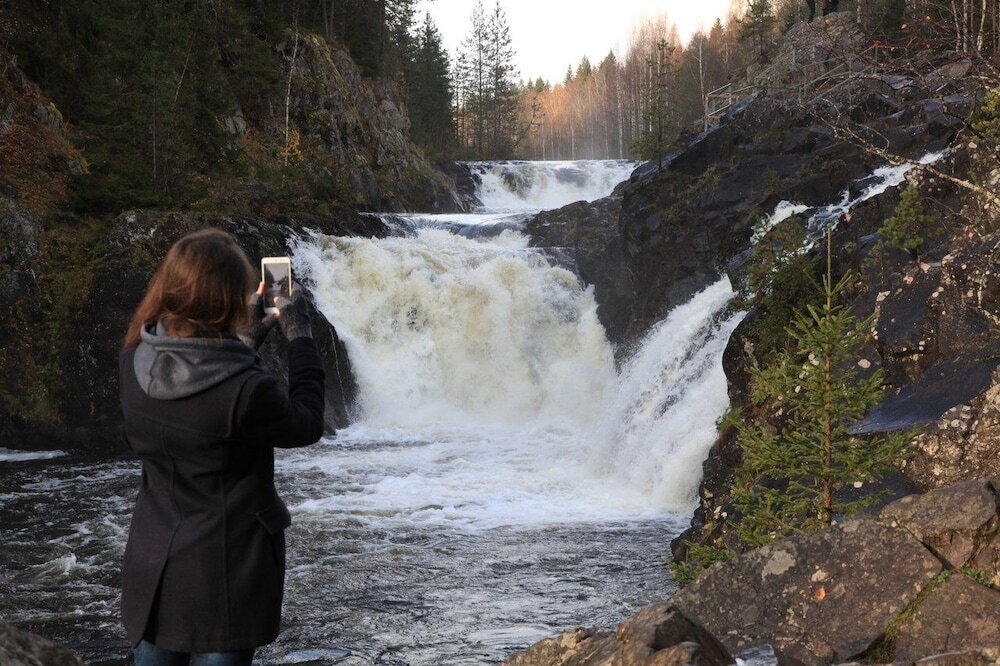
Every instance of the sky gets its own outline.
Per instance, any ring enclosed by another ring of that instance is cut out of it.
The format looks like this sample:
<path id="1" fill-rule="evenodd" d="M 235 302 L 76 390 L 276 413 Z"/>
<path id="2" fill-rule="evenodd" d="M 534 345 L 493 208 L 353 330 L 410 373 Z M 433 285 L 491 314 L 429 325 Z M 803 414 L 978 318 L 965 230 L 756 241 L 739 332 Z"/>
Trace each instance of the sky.
<path id="1" fill-rule="evenodd" d="M 519 77 L 523 79 L 542 77 L 552 82 L 561 81 L 569 65 L 575 66 L 585 54 L 596 65 L 612 48 L 619 54 L 625 49 L 633 25 L 644 16 L 649 18 L 663 12 L 676 24 L 684 42 L 701 26 L 710 27 L 716 18 L 725 16 L 732 0 L 500 0 L 509 20 L 513 43 L 518 55 Z M 452 55 L 469 30 L 475 0 L 419 0 L 417 7 L 419 23 L 428 10 L 441 32 L 446 46 Z M 489 12 L 495 0 L 483 0 Z"/>

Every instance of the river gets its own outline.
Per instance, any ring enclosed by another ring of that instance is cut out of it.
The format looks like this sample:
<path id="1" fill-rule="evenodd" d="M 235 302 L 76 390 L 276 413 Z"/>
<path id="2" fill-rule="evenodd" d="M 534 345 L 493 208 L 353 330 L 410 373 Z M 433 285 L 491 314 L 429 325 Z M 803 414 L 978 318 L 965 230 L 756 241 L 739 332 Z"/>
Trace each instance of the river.
<path id="1" fill-rule="evenodd" d="M 294 244 L 293 267 L 347 344 L 360 389 L 352 426 L 308 449 L 277 452 L 277 483 L 292 512 L 283 631 L 277 641 L 257 653 L 261 664 L 493 664 L 517 648 L 575 626 L 613 625 L 644 604 L 667 598 L 676 590 L 667 566 L 669 540 L 689 521 L 704 458 L 715 437 L 715 422 L 728 406 L 721 354 L 741 315 L 728 309 L 733 289 L 724 277 L 669 314 L 619 367 L 597 316 L 592 290 L 529 244 L 521 225 L 533 212 L 607 195 L 635 166 L 625 162 L 474 163 L 483 209 L 474 214 L 384 216 L 396 233 L 382 240 L 313 236 Z M 0 618 L 67 644 L 94 664 L 120 664 L 128 653 L 117 617 L 119 564 L 140 469 L 132 460 L 93 460 L 74 454 L 32 460 L 15 452 L 0 450 Z"/>

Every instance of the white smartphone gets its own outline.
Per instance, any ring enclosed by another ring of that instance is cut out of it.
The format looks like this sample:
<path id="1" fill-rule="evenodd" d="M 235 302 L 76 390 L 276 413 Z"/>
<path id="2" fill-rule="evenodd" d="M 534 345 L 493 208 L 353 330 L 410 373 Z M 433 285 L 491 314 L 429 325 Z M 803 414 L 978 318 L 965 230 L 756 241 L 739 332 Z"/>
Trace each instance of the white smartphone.
<path id="1" fill-rule="evenodd" d="M 292 278 L 290 261 L 290 257 L 264 257 L 261 262 L 261 268 L 264 284 L 264 311 L 268 314 L 274 314 L 279 311 L 275 305 L 275 298 L 283 296 L 290 299 Z"/>

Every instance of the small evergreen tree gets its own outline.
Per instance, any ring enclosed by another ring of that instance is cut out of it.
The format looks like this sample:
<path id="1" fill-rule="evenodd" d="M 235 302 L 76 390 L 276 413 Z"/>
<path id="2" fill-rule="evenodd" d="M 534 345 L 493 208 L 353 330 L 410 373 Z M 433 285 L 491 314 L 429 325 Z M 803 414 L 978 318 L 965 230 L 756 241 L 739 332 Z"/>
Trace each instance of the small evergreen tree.
<path id="1" fill-rule="evenodd" d="M 923 244 L 923 239 L 920 235 L 921 230 L 934 221 L 933 217 L 925 212 L 919 190 L 910 184 L 902 192 L 901 199 L 892 216 L 886 219 L 879 231 L 881 238 L 879 242 L 879 247 L 891 247 L 913 252 L 919 250 Z"/>
<path id="2" fill-rule="evenodd" d="M 669 130 L 672 109 L 669 97 L 669 84 L 671 69 L 671 61 L 675 48 L 663 39 L 656 44 L 656 53 L 646 59 L 650 75 L 647 87 L 648 100 L 643 113 L 646 129 L 637 139 L 632 149 L 644 159 L 657 159 L 658 171 L 663 168 L 662 160 L 670 145 Z"/>
<path id="3" fill-rule="evenodd" d="M 740 28 L 739 36 L 741 40 L 745 41 L 749 40 L 755 45 L 758 56 L 763 56 L 766 51 L 768 40 L 772 33 L 776 21 L 771 0 L 749 0 L 746 12 L 743 18 L 739 20 Z"/>
<path id="4" fill-rule="evenodd" d="M 823 285 L 824 302 L 797 314 L 787 331 L 793 350 L 778 357 L 766 368 L 752 371 L 755 381 L 751 396 L 755 403 L 777 408 L 782 422 L 776 430 L 768 425 L 746 425 L 741 419 L 733 418 L 744 454 L 741 480 L 733 490 L 734 504 L 741 516 L 737 529 L 743 541 L 754 548 L 782 536 L 805 533 L 832 524 L 835 515 L 852 515 L 880 499 L 880 493 L 863 494 L 859 499 L 848 500 L 838 497 L 838 493 L 849 486 L 859 487 L 888 473 L 901 458 L 911 436 L 910 432 L 873 436 L 863 440 L 851 436 L 847 427 L 881 399 L 883 392 L 883 373 L 879 370 L 862 377 L 857 361 L 859 349 L 868 337 L 872 319 L 858 320 L 838 302 L 853 276 L 847 275 L 834 284 L 830 259 L 830 237 L 828 231 L 827 270 Z"/>

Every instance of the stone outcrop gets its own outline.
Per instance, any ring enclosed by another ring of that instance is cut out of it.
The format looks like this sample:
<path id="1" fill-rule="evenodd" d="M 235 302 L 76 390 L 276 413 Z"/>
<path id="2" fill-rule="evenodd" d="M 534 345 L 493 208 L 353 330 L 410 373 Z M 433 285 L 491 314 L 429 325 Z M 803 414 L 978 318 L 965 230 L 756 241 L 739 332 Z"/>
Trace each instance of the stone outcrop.
<path id="1" fill-rule="evenodd" d="M 911 602 L 941 569 L 941 564 L 917 539 L 904 530 L 867 520 L 846 523 L 810 536 L 782 540 L 741 556 L 724 566 L 713 568 L 695 583 L 679 592 L 671 602 L 678 611 L 719 639 L 732 655 L 764 643 L 770 643 L 781 661 L 818 664 L 843 662 L 867 649 Z"/>
<path id="2" fill-rule="evenodd" d="M 542 212 L 527 222 L 527 230 L 533 246 L 551 248 L 554 259 L 576 271 L 585 284 L 593 285 L 598 306 L 598 315 L 610 339 L 618 341 L 623 339 L 635 308 L 635 297 L 638 280 L 631 267 L 619 229 L 619 219 L 621 211 L 621 196 L 613 195 L 591 203 L 580 201 L 552 211 Z"/>
<path id="3" fill-rule="evenodd" d="M 84 662 L 69 650 L 35 634 L 22 631 L 6 623 L 0 623 L 0 664 L 7 666 L 83 666 Z"/>
<path id="4" fill-rule="evenodd" d="M 981 664 L 995 660 L 1000 638 L 1000 591 L 988 583 L 997 580 L 996 540 L 1000 530 L 998 483 L 980 479 L 901 499 L 885 507 L 877 518 L 855 519 L 812 534 L 783 539 L 715 565 L 668 601 L 647 607 L 621 625 L 616 632 L 579 629 L 542 642 L 507 660 L 514 666 L 655 664 L 679 654 L 697 654 L 702 664 L 728 664 L 745 651 L 770 645 L 780 664 L 819 665 L 863 660 L 868 662 Z"/>
<path id="5" fill-rule="evenodd" d="M 503 663 L 507 666 L 680 666 L 686 664 L 722 665 L 731 663 L 732 659 L 725 649 L 710 636 L 688 621 L 667 602 L 647 607 L 620 625 L 615 632 L 579 628 L 540 642 L 523 652 L 512 656 Z M 685 640 L 696 635 L 700 641 Z"/>
<path id="6" fill-rule="evenodd" d="M 984 540 L 998 531 L 997 501 L 992 484 L 980 479 L 941 489 L 933 490 L 922 495 L 913 495 L 900 499 L 885 507 L 880 514 L 881 520 L 895 527 L 906 529 L 953 568 L 960 568 L 968 563 L 980 548 Z"/>
<path id="7" fill-rule="evenodd" d="M 913 615 L 903 623 L 894 641 L 894 657 L 896 661 L 915 661 L 932 654 L 944 651 L 962 651 L 978 648 L 994 648 L 1000 645 L 1000 591 L 988 588 L 961 574 L 953 574 L 941 585 L 928 592 Z"/>
<path id="8" fill-rule="evenodd" d="M 394 83 L 386 80 L 364 78 L 348 53 L 315 34 L 301 35 L 297 41 L 290 31 L 276 47 L 287 67 L 293 62 L 292 53 L 295 49 L 289 101 L 290 120 L 300 139 L 301 161 L 320 187 L 323 181 L 336 185 L 336 191 L 327 193 L 343 203 L 352 203 L 360 210 L 398 212 L 409 210 L 434 211 L 461 211 L 468 205 L 456 192 L 453 182 L 431 165 L 409 139 L 409 121 L 406 108 Z M 282 113 L 258 119 L 271 135 L 280 135 L 284 130 L 284 100 L 273 107 Z"/>

